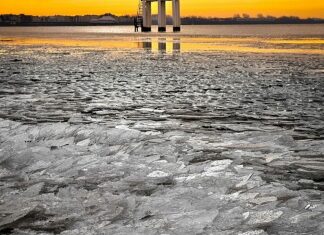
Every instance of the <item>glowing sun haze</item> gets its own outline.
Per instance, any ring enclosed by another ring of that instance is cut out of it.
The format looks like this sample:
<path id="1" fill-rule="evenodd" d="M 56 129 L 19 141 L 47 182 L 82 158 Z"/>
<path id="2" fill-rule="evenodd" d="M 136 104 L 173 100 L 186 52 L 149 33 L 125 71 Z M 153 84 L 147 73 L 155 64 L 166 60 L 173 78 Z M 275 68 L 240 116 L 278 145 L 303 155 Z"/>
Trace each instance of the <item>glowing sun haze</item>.
<path id="1" fill-rule="evenodd" d="M 303 18 L 308 17 L 319 17 L 324 18 L 324 0 L 238 0 L 181 0 L 181 11 L 183 16 L 206 16 L 225 17 L 232 16 L 236 13 L 246 13 L 251 15 L 255 15 L 259 13 L 266 15 L 282 16 L 283 15 L 291 15 L 298 16 Z M 139 0 L 0 0 L 0 14 L 6 14 L 10 13 L 15 14 L 50 15 L 54 15 L 58 14 L 65 15 L 74 15 L 95 14 L 112 13 L 118 15 L 135 14 Z M 170 15 L 170 3 L 168 3 L 168 12 Z"/>

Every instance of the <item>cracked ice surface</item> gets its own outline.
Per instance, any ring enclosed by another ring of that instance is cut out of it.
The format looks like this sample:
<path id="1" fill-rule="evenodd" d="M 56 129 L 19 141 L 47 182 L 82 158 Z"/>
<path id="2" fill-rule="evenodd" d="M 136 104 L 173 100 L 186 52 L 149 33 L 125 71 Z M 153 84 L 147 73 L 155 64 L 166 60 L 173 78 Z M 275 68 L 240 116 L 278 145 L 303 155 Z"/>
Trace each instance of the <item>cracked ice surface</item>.
<path id="1" fill-rule="evenodd" d="M 274 140 L 287 138 L 287 134 L 281 130 L 277 132 L 249 132 L 242 134 L 224 134 L 217 136 L 210 134 L 190 134 L 183 132 L 150 133 L 124 128 L 111 128 L 96 124 L 73 125 L 66 123 L 26 125 L 11 121 L 1 120 L 0 135 L 1 144 L 0 167 L 0 208 L 1 214 L 0 230 L 14 234 L 183 234 L 320 234 L 323 230 L 324 209 L 322 192 L 314 189 L 315 182 L 304 175 L 300 177 L 298 170 L 293 167 L 301 158 L 291 161 L 294 147 L 306 145 L 297 141 L 283 142 Z M 275 149 L 280 156 L 267 163 L 268 153 Z M 309 182 L 310 189 L 306 189 L 299 180 Z M 254 144 L 265 139 L 269 140 L 262 145 Z M 283 174 L 291 175 L 282 181 Z M 288 164 L 287 168 L 282 168 L 283 163 Z M 323 141 L 318 147 L 322 149 Z M 224 142 L 232 144 L 224 146 Z M 284 172 L 289 168 L 290 173 Z"/>
<path id="2" fill-rule="evenodd" d="M 323 92 L 323 57 L 316 55 L 280 55 L 228 53 L 186 53 L 173 55 L 148 53 L 141 51 L 118 51 L 71 47 L 21 46 L 1 45 L 2 50 L 11 52 L 0 56 L 0 161 L 0 232 L 11 234 L 181 234 L 322 234 L 324 221 L 323 191 L 324 187 Z"/>

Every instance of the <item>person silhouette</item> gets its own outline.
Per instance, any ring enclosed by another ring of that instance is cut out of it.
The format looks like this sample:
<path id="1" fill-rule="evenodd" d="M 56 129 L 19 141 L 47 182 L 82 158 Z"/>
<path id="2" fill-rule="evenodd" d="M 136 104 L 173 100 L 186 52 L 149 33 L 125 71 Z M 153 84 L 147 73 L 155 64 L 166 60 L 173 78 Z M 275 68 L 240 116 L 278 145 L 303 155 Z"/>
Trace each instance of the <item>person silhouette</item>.
<path id="1" fill-rule="evenodd" d="M 135 32 L 138 32 L 138 22 L 136 17 L 134 17 L 134 24 Z"/>

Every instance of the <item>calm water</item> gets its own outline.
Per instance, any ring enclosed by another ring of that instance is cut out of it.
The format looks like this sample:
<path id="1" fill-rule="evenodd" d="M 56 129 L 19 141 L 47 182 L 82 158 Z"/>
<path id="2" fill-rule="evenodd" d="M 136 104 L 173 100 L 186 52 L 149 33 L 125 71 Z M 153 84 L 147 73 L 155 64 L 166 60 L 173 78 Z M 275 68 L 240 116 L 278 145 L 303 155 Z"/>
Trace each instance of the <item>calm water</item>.
<path id="1" fill-rule="evenodd" d="M 177 50 L 182 52 L 199 51 L 220 51 L 266 53 L 324 54 L 324 24 L 316 25 L 207 25 L 183 26 L 182 32 L 175 34 L 171 32 L 172 28 L 168 28 L 167 33 L 157 33 L 157 27 L 154 25 L 152 33 L 133 33 L 133 26 L 98 26 L 64 27 L 0 27 L 0 44 L 39 45 L 76 46 L 98 48 L 137 49 L 151 49 L 151 51 L 163 51 L 170 52 Z"/>
<path id="2" fill-rule="evenodd" d="M 193 25 L 184 25 L 182 28 L 182 32 L 176 35 L 197 36 L 247 36 L 270 37 L 304 36 L 319 36 L 324 37 L 324 24 L 318 24 L 316 25 Z M 61 36 L 82 35 L 85 37 L 91 35 L 98 37 L 98 34 L 133 34 L 133 26 L 82 26 L 78 27 L 22 27 L 0 28 L 0 37 L 11 35 L 28 35 L 41 34 L 46 37 L 51 36 Z M 154 35 L 157 30 L 157 26 L 153 26 L 153 33 L 144 35 Z M 167 34 L 171 32 L 171 28 L 169 25 Z"/>

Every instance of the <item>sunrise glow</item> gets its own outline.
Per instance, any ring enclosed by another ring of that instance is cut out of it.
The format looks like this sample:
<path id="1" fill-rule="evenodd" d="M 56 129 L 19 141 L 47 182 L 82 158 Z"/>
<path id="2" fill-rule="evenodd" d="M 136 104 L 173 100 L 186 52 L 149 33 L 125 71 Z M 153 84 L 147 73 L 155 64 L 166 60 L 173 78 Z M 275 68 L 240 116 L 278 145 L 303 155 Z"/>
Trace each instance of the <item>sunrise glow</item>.
<path id="1" fill-rule="evenodd" d="M 309 1 L 303 0 L 218 0 L 182 0 L 181 5 L 181 10 L 182 16 L 204 16 L 227 17 L 232 16 L 237 13 L 246 13 L 254 16 L 260 13 L 266 15 L 280 16 L 285 15 L 292 15 L 304 18 L 311 17 L 320 17 L 324 18 L 324 0 L 318 0 Z M 0 14 L 6 14 L 10 13 L 15 14 L 50 15 L 73 15 L 96 14 L 112 13 L 117 15 L 134 14 L 136 13 L 138 2 L 137 0 L 51 0 L 2 0 L 0 2 Z M 168 7 L 168 13 L 170 13 L 170 7 Z"/>

